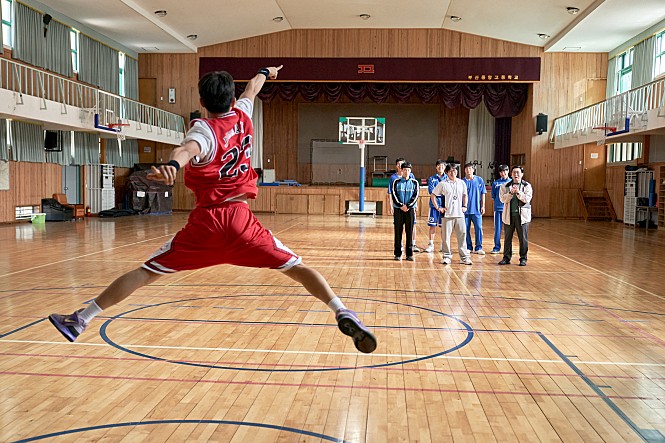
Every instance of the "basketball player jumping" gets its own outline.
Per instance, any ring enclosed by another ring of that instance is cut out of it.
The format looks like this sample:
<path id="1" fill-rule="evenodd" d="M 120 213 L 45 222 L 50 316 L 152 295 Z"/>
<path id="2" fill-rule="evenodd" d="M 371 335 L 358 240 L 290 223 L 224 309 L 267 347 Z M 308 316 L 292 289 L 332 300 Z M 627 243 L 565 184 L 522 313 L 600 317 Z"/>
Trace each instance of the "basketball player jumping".
<path id="1" fill-rule="evenodd" d="M 162 275 L 222 264 L 250 267 L 277 269 L 301 284 L 311 294 L 326 304 L 335 313 L 339 330 L 352 337 L 357 350 L 366 353 L 372 353 L 378 347 L 375 337 L 352 310 L 346 308 L 319 272 L 302 264 L 302 259 L 285 246 L 259 223 L 249 208 L 247 200 L 257 198 L 257 175 L 250 163 L 253 138 L 252 114 L 254 100 L 267 79 L 276 79 L 281 66 L 261 69 L 249 82 L 239 100 L 235 100 L 235 87 L 233 79 L 227 72 L 213 72 L 202 77 L 198 85 L 201 103 L 207 110 L 210 118 L 194 120 L 181 146 L 173 150 L 169 163 L 153 168 L 149 177 L 173 186 L 179 168 L 185 167 L 185 185 L 196 194 L 196 207 L 191 213 L 186 226 L 158 250 L 140 267 L 118 278 L 85 308 L 68 315 L 52 314 L 48 318 L 63 336 L 73 342 L 84 331 L 91 320 L 104 310 L 122 301 L 138 289 L 157 280 Z"/>

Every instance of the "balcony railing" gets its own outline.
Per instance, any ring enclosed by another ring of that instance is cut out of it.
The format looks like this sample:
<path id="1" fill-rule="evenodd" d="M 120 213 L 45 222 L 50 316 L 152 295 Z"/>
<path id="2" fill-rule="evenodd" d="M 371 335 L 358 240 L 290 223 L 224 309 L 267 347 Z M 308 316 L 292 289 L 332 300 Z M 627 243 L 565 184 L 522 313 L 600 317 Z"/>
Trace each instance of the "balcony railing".
<path id="1" fill-rule="evenodd" d="M 665 78 L 661 78 L 645 85 L 607 99 L 603 101 L 557 118 L 550 136 L 550 142 L 568 146 L 576 144 L 573 140 L 582 135 L 588 135 L 595 130 L 599 139 L 635 130 L 646 129 L 649 111 L 658 110 L 658 116 L 665 116 Z"/>
<path id="2" fill-rule="evenodd" d="M 106 124 L 129 120 L 145 126 L 148 133 L 155 127 L 160 131 L 165 130 L 184 134 L 185 129 L 184 117 L 117 95 L 112 94 L 30 66 L 0 57 L 0 88 L 18 93 L 17 100 L 18 105 L 22 104 L 24 95 L 36 97 L 42 101 L 42 108 L 46 110 L 47 100 L 61 104 L 63 114 L 68 112 L 67 106 L 77 107 L 98 114 L 100 123 Z"/>

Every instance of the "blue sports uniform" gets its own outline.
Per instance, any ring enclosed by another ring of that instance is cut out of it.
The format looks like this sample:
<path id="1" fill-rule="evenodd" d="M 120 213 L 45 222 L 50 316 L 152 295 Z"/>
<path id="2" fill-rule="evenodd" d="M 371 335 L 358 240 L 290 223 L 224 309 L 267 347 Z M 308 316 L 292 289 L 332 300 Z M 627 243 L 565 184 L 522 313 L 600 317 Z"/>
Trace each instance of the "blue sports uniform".
<path id="1" fill-rule="evenodd" d="M 431 227 L 441 226 L 441 218 L 442 214 L 437 210 L 430 200 L 429 205 L 430 207 L 428 220 L 427 225 Z M 432 192 L 440 182 L 446 179 L 446 174 L 439 176 L 437 173 L 428 178 L 428 191 L 431 196 Z M 444 207 L 444 197 L 444 195 L 437 196 L 437 203 L 440 207 Z"/>

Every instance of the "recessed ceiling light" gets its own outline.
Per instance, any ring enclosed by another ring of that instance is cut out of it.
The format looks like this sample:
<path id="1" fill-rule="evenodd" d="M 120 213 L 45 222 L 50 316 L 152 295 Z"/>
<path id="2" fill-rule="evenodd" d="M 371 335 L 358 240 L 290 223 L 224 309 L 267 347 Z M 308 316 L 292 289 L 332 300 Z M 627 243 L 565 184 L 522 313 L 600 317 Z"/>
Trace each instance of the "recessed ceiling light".
<path id="1" fill-rule="evenodd" d="M 567 12 L 572 15 L 575 15 L 579 13 L 580 9 L 576 7 L 567 7 Z"/>
<path id="2" fill-rule="evenodd" d="M 165 17 L 167 15 L 167 11 L 165 10 L 158 10 L 153 13 L 159 17 Z"/>
<path id="3" fill-rule="evenodd" d="M 568 47 L 568 46 L 563 48 L 563 51 L 579 51 L 583 48 L 579 46 Z"/>
<path id="4" fill-rule="evenodd" d="M 364 20 L 366 20 L 370 19 L 371 15 L 366 13 L 362 13 L 364 14 L 360 14 L 359 17 Z"/>
<path id="5" fill-rule="evenodd" d="M 450 16 L 451 21 L 455 22 L 459 22 L 462 18 L 458 16 Z"/>
<path id="6" fill-rule="evenodd" d="M 549 39 L 550 37 L 550 35 L 542 33 L 539 33 L 538 36 L 539 37 L 544 40 Z"/>
<path id="7" fill-rule="evenodd" d="M 187 39 L 194 40 L 195 40 L 199 37 L 198 36 L 197 34 L 189 34 L 191 35 L 187 35 Z"/>
<path id="8" fill-rule="evenodd" d="M 284 18 L 285 17 L 279 16 L 277 16 L 272 19 L 272 20 L 276 22 L 282 22 Z"/>

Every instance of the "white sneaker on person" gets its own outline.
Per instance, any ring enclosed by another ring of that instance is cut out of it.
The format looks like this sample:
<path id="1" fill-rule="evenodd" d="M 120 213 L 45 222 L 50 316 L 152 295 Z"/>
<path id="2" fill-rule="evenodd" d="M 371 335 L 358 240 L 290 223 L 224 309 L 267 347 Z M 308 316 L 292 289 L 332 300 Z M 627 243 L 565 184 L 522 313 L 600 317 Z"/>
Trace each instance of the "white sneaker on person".
<path id="1" fill-rule="evenodd" d="M 485 251 L 481 249 L 474 251 L 475 254 L 480 255 L 485 255 Z"/>
<path id="2" fill-rule="evenodd" d="M 442 263 L 442 264 L 446 265 L 451 264 L 451 259 L 449 258 L 443 258 Z"/>
<path id="3" fill-rule="evenodd" d="M 464 258 L 460 260 L 460 264 L 465 265 L 472 265 L 472 262 L 470 258 Z"/>
<path id="4" fill-rule="evenodd" d="M 425 250 L 426 253 L 432 253 L 434 250 L 434 245 L 430 243 Z"/>

